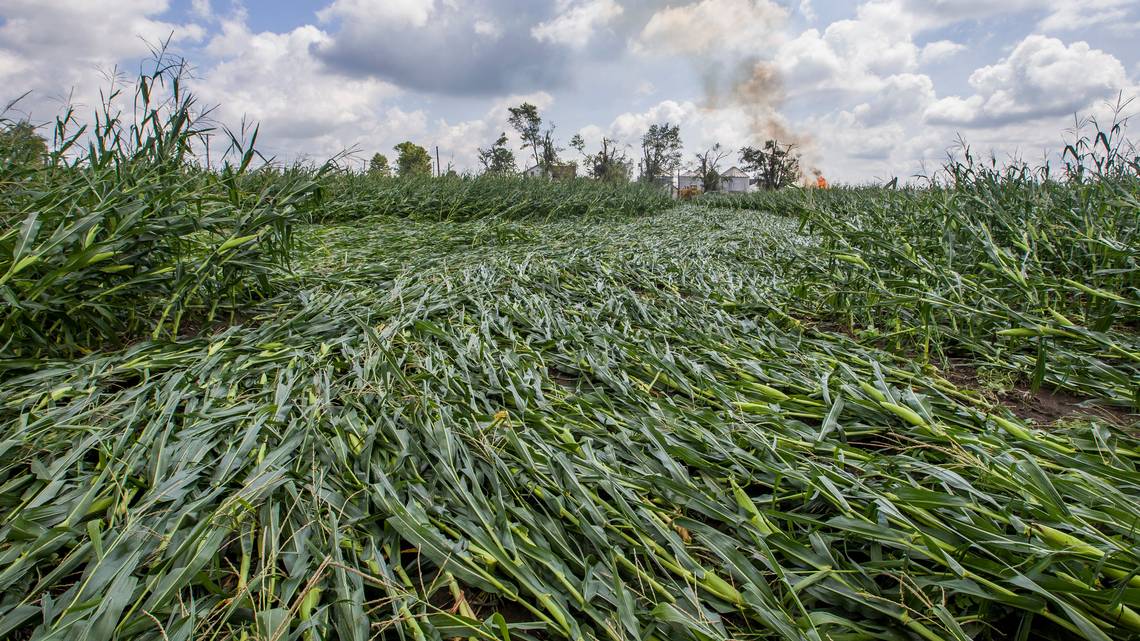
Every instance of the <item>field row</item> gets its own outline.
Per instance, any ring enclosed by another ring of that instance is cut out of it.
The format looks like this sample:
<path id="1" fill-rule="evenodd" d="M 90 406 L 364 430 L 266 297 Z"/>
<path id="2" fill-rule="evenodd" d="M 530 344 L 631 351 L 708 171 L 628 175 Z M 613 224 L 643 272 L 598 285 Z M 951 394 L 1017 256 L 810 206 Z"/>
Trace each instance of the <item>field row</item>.
<path id="1" fill-rule="evenodd" d="M 1101 419 L 1086 411 L 1050 425 L 1025 422 L 995 397 L 955 385 L 932 366 L 880 349 L 838 325 L 808 317 L 793 292 L 808 281 L 805 259 L 827 251 L 826 236 L 801 232 L 801 218 L 681 206 L 651 217 L 581 217 L 543 223 L 496 220 L 413 223 L 381 216 L 341 225 L 298 228 L 294 272 L 276 277 L 277 296 L 238 319 L 179 342 L 152 342 L 8 372 L 0 415 L 8 456 L 0 474 L 6 520 L 0 528 L 0 636 L 185 639 L 257 635 L 261 638 L 693 639 L 1000 638 L 1019 628 L 1029 638 L 1128 638 L 1139 630 L 1137 431 L 1116 413 Z"/>

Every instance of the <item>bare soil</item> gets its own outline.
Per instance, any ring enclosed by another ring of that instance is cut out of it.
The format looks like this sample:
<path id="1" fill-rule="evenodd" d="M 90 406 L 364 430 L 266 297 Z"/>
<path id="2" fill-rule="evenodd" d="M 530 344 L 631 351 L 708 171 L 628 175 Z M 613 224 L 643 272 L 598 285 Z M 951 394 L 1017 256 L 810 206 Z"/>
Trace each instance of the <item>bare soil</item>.
<path id="1" fill-rule="evenodd" d="M 1035 391 L 1020 381 L 1009 390 L 991 394 L 999 402 L 1021 419 L 1031 421 L 1040 426 L 1047 426 L 1070 420 L 1095 418 L 1121 426 L 1133 425 L 1140 421 L 1140 415 L 1132 414 L 1125 409 L 1098 404 L 1094 399 L 1084 398 L 1063 390 L 1042 388 Z M 983 389 L 976 368 L 964 363 L 954 363 L 943 375 L 957 386 L 977 391 Z"/>

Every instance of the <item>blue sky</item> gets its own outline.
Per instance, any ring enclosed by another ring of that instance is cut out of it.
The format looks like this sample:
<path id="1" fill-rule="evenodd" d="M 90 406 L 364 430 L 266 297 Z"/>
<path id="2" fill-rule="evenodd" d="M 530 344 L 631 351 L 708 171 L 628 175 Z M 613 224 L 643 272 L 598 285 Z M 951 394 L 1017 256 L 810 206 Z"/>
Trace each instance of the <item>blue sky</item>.
<path id="1" fill-rule="evenodd" d="M 475 154 L 506 128 L 506 107 L 525 100 L 537 103 L 563 142 L 579 132 L 594 146 L 605 136 L 629 145 L 632 157 L 641 134 L 653 122 L 679 122 L 689 156 L 717 142 L 733 150 L 774 136 L 800 145 L 807 165 L 838 181 L 857 182 L 909 176 L 939 162 L 959 134 L 976 148 L 1035 160 L 1057 149 L 1075 114 L 1107 117 L 1106 100 L 1140 94 L 1140 4 L 1132 0 L 875 0 L 856 2 L 809 0 L 323 0 L 314 3 L 255 0 L 4 0 L 0 5 L 0 100 L 33 91 L 18 107 L 38 122 L 48 122 L 66 99 L 85 107 L 93 105 L 110 69 L 134 70 L 151 43 L 173 33 L 173 48 L 195 66 L 194 88 L 224 122 L 260 121 L 263 149 L 283 160 L 305 157 L 319 160 L 353 147 L 362 159 L 406 139 L 435 148 L 459 169 L 476 169 Z"/>

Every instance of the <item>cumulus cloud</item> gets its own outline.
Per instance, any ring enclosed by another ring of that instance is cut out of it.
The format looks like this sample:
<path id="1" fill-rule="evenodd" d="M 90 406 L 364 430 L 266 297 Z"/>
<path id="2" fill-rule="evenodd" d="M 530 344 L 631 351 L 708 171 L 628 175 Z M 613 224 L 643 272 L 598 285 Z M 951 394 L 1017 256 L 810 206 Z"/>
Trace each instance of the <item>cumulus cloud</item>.
<path id="1" fill-rule="evenodd" d="M 702 0 L 688 4 L 667 7 L 653 14 L 632 44 L 637 52 L 694 55 L 738 55 L 742 53 L 756 54 L 776 44 L 782 37 L 781 28 L 789 15 L 786 8 L 770 0 Z"/>
<path id="2" fill-rule="evenodd" d="M 919 58 L 921 63 L 925 64 L 944 61 L 967 49 L 965 45 L 948 40 L 940 40 L 926 44 L 922 49 Z"/>
<path id="3" fill-rule="evenodd" d="M 407 110 L 393 103 L 407 94 L 396 85 L 374 78 L 360 78 L 331 73 L 313 52 L 332 37 L 315 26 L 304 26 L 285 33 L 252 32 L 241 19 L 223 21 L 221 32 L 208 43 L 206 51 L 220 62 L 202 70 L 195 86 L 203 99 L 220 106 L 215 115 L 222 122 L 235 123 L 243 119 L 261 123 L 261 149 L 285 159 L 306 155 L 319 161 L 347 149 L 358 150 L 361 162 L 377 151 L 391 156 L 394 144 L 409 139 L 432 150 L 439 146 L 442 165 L 452 164 L 459 172 L 477 168 L 477 148 L 491 144 L 500 132 L 507 132 L 521 164 L 525 164 L 507 121 L 507 107 L 527 101 L 546 111 L 553 103 L 553 97 L 545 91 L 497 97 L 480 117 L 463 120 L 433 119 L 422 109 Z M 281 77 L 290 77 L 291 83 L 280 83 Z"/>
<path id="4" fill-rule="evenodd" d="M 935 101 L 935 87 L 930 77 L 922 74 L 897 74 L 884 79 L 881 90 L 877 92 L 873 100 L 861 103 L 853 109 L 852 114 L 859 123 L 866 126 L 875 126 L 920 114 Z"/>
<path id="5" fill-rule="evenodd" d="M 74 87 L 78 104 L 90 106 L 107 83 L 102 71 L 123 67 L 129 77 L 152 44 L 172 35 L 173 51 L 188 55 L 196 70 L 192 85 L 206 104 L 221 105 L 215 116 L 232 126 L 244 117 L 262 123 L 262 149 L 287 160 L 303 153 L 319 159 L 355 146 L 366 156 L 406 139 L 434 148 L 461 170 L 477 168 L 476 151 L 507 131 L 506 107 L 527 100 L 545 109 L 571 89 L 587 95 L 561 103 L 559 139 L 564 142 L 575 128 L 592 144 L 604 135 L 634 146 L 651 123 L 680 122 L 689 153 L 719 141 L 731 149 L 776 135 L 817 150 L 828 178 L 859 178 L 913 172 L 919 160 L 938 161 L 959 129 L 979 148 L 1035 153 L 1056 142 L 1075 110 L 1083 113 L 1123 88 L 1126 97 L 1137 94 L 1140 65 L 1124 46 L 1113 50 L 1119 34 L 1140 22 L 1140 6 L 1125 0 L 861 0 L 844 20 L 821 23 L 811 0 L 326 0 L 309 23 L 272 31 L 251 31 L 238 8 L 229 17 L 211 0 L 83 0 L 0 0 L 0 84 L 11 98 L 29 88 L 57 99 Z M 1103 48 L 1045 37 L 1078 29 L 1107 35 Z M 993 65 L 963 68 L 966 48 L 991 52 Z M 59 105 L 27 101 L 20 106 L 45 122 Z M 609 109 L 620 115 L 584 125 L 577 111 L 587 102 L 589 114 Z M 946 95 L 939 84 L 957 76 L 970 82 L 962 95 Z M 1012 23 L 1043 33 L 1010 42 L 1005 27 Z M 447 119 L 434 110 L 439 94 L 449 101 Z M 511 134 L 520 166 L 527 164 Z"/>
<path id="6" fill-rule="evenodd" d="M 800 13 L 807 22 L 815 22 L 818 17 L 812 5 L 812 0 L 800 0 L 798 7 Z"/>
<path id="7" fill-rule="evenodd" d="M 616 116 L 608 128 L 603 130 L 605 135 L 621 142 L 633 142 L 637 140 L 647 131 L 652 124 L 668 122 L 692 125 L 700 111 L 697 105 L 690 101 L 679 102 L 672 100 L 665 100 L 642 112 L 627 112 Z"/>
<path id="8" fill-rule="evenodd" d="M 1135 0 L 1059 0 L 1054 2 L 1050 13 L 1038 25 L 1040 29 L 1049 32 L 1068 31 L 1087 28 L 1098 25 L 1124 22 L 1136 7 Z"/>
<path id="9" fill-rule="evenodd" d="M 623 7 L 613 0 L 586 0 L 565 7 L 557 17 L 538 24 L 530 31 L 534 39 L 568 46 L 575 49 L 582 49 L 591 40 L 595 31 L 616 19 L 624 12 Z"/>
<path id="10" fill-rule="evenodd" d="M 926 111 L 926 120 L 931 123 L 970 126 L 991 126 L 1043 117 L 1071 114 L 1127 87 L 1129 83 L 1124 67 L 1117 58 L 1084 42 L 1076 42 L 1066 46 L 1061 40 L 1032 34 L 1020 42 L 1008 56 L 995 64 L 977 69 L 970 75 L 969 83 L 976 93 L 966 97 L 952 96 L 938 101 Z"/>
<path id="11" fill-rule="evenodd" d="M 1040 12 L 1044 6 L 1071 0 L 1004 0 L 998 3 L 991 0 L 867 0 L 856 7 L 857 19 L 877 23 L 883 30 L 914 35 L 921 32 L 934 30 L 956 24 L 971 22 L 977 23 L 1000 16 L 1032 11 Z"/>
<path id="12" fill-rule="evenodd" d="M 699 104 L 693 101 L 665 100 L 643 111 L 621 113 L 606 127 L 598 127 L 593 129 L 618 142 L 637 148 L 643 135 L 651 125 L 667 122 L 680 125 L 682 138 L 688 151 L 684 161 L 688 166 L 693 162 L 693 152 L 704 150 L 718 143 L 733 152 L 741 146 L 760 144 L 755 131 L 755 114 L 747 108 L 737 104 L 730 104 L 714 107 Z M 738 162 L 734 153 L 728 160 L 730 165 Z M 587 139 L 600 138 L 599 134 Z"/>
<path id="13" fill-rule="evenodd" d="M 172 23 L 159 18 L 169 9 L 167 0 L 89 0 L 82 2 L 63 0 L 6 0 L 0 7 L 0 88 L 0 99 L 10 99 L 29 90 L 34 92 L 24 107 L 36 111 L 40 118 L 53 114 L 60 106 L 47 101 L 63 99 L 70 91 L 78 105 L 92 107 L 99 99 L 98 90 L 106 84 L 106 75 L 126 60 L 133 66 L 149 55 L 152 47 L 169 38 L 175 47 L 199 42 L 205 37 L 205 28 L 195 23 Z"/>
<path id="14" fill-rule="evenodd" d="M 478 35 L 493 39 L 497 39 L 502 36 L 502 29 L 499 24 L 492 20 L 484 20 L 480 19 L 473 22 L 473 30 Z"/>
<path id="15" fill-rule="evenodd" d="M 310 24 L 284 33 L 250 31 L 241 19 L 229 19 L 222 22 L 221 31 L 206 45 L 206 52 L 220 62 L 200 71 L 194 86 L 205 101 L 219 105 L 216 115 L 224 122 L 233 123 L 246 119 L 261 123 L 264 142 L 292 152 L 306 146 L 309 153 L 329 156 L 363 141 L 382 139 L 391 131 L 423 131 L 424 115 L 383 107 L 384 101 L 400 93 L 394 85 L 375 79 L 351 78 L 329 73 L 311 51 L 329 40 L 328 34 Z"/>
<path id="16" fill-rule="evenodd" d="M 440 147 L 443 164 L 452 163 L 459 171 L 476 170 L 479 166 L 477 153 L 480 147 L 488 147 L 495 141 L 500 133 L 506 133 L 520 170 L 533 164 L 521 149 L 521 142 L 508 123 L 508 107 L 526 102 L 535 105 L 543 113 L 555 102 L 549 93 L 541 91 L 527 94 L 515 94 L 494 100 L 482 117 L 453 123 L 441 118 L 426 134 L 433 144 Z"/>
<path id="17" fill-rule="evenodd" d="M 989 0 L 870 0 L 860 7 L 863 11 L 907 22 L 916 30 L 930 30 L 969 21 L 980 22 L 1000 16 L 1021 14 L 1038 17 L 1037 28 L 1047 32 L 1068 31 L 1117 22 L 1134 15 L 1137 7 L 1134 0 L 1004 0 L 1000 3 Z"/>
<path id="18" fill-rule="evenodd" d="M 382 23 L 395 27 L 409 26 L 416 27 L 424 27 L 435 10 L 435 0 L 337 0 L 316 13 L 321 22 L 330 22 L 338 20 L 352 22 Z"/>
<path id="19" fill-rule="evenodd" d="M 212 15 L 212 10 L 210 0 L 192 0 L 191 5 L 191 10 L 193 14 L 200 18 L 210 18 Z"/>
<path id="20" fill-rule="evenodd" d="M 318 13 L 331 38 L 315 46 L 316 55 L 332 70 L 360 77 L 376 77 L 415 91 L 452 95 L 493 96 L 514 92 L 563 86 L 569 77 L 570 50 L 549 41 L 541 41 L 531 36 L 531 28 L 550 16 L 550 7 L 527 0 L 474 0 L 461 4 L 453 1 L 417 0 L 338 0 Z"/>

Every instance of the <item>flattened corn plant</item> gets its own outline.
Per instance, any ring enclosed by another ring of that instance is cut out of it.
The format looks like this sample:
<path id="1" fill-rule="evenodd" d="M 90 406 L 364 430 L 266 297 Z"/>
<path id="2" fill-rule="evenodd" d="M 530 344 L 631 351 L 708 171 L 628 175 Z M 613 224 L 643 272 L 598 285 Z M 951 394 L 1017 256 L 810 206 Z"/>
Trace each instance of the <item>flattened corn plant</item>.
<path id="1" fill-rule="evenodd" d="M 720 205 L 798 215 L 806 232 L 819 237 L 822 251 L 814 248 L 787 256 L 793 299 L 785 311 L 798 318 L 837 323 L 914 358 L 944 366 L 956 360 L 1009 370 L 1037 389 L 1043 385 L 1067 390 L 1123 408 L 1140 408 L 1140 160 L 1123 136 L 1123 123 L 1115 122 L 1068 146 L 1064 176 L 1050 176 L 1048 167 L 1033 172 L 1025 165 L 1002 167 L 976 160 L 966 148 L 963 159 L 946 166 L 949 183 L 922 189 L 840 189 L 751 194 L 743 197 L 714 196 L 709 202 Z"/>
<path id="2" fill-rule="evenodd" d="M 1130 639 L 1140 633 L 1140 445 L 1136 430 L 1093 418 L 1041 428 L 938 376 L 932 369 L 844 336 L 800 330 L 784 268 L 787 258 L 835 251 L 826 241 L 798 234 L 796 221 L 757 213 L 682 207 L 648 218 L 597 217 L 540 223 L 507 220 L 434 223 L 377 217 L 303 230 L 295 275 L 281 278 L 282 295 L 258 307 L 246 323 L 174 342 L 148 342 L 74 359 L 12 365 L 5 371 L 0 406 L 0 637 L 28 639 L 391 639 L 571 640 L 855 639 Z"/>

